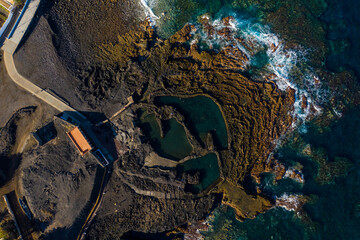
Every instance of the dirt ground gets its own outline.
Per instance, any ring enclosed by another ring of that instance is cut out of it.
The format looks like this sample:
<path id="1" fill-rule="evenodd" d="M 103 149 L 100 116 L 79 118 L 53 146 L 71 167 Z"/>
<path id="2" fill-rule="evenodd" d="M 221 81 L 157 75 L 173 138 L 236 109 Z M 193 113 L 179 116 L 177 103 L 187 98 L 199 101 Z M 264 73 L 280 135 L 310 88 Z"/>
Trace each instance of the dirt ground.
<path id="1" fill-rule="evenodd" d="M 0 134 L 0 152 L 1 158 L 0 181 L 1 185 L 6 184 L 5 189 L 0 191 L 5 193 L 9 190 L 13 190 L 15 185 L 11 182 L 17 182 L 13 179 L 13 175 L 20 161 L 19 156 L 22 152 L 28 150 L 34 142 L 30 134 L 45 123 L 51 120 L 54 115 L 58 113 L 55 109 L 33 96 L 18 86 L 11 80 L 6 71 L 3 61 L 0 61 L 0 107 L 2 111 L 0 115 L 0 129 L 2 130 Z M 22 109 L 30 107 L 35 110 L 29 110 L 29 113 L 21 113 L 17 111 Z"/>
<path id="2" fill-rule="evenodd" d="M 20 177 L 19 181 L 20 187 L 20 191 L 26 198 L 34 216 L 40 223 L 40 230 L 47 234 L 61 228 L 68 229 L 61 234 L 64 239 L 68 238 L 67 232 L 76 220 L 88 201 L 94 185 L 96 171 L 99 166 L 96 159 L 90 153 L 82 157 L 66 134 L 67 126 L 60 125 L 59 121 L 55 120 L 55 125 L 57 132 L 57 137 L 44 145 L 28 152 L 22 156 L 22 161 L 20 167 Z"/>

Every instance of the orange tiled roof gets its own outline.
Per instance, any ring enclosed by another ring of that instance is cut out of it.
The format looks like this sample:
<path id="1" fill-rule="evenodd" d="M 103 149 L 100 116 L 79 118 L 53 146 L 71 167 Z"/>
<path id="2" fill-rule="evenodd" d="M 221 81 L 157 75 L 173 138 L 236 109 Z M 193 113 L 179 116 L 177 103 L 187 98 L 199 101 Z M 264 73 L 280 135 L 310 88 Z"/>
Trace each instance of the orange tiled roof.
<path id="1" fill-rule="evenodd" d="M 74 129 L 69 132 L 68 131 L 68 135 L 80 152 L 82 156 L 83 155 L 89 151 L 93 149 L 92 148 L 78 127 L 75 127 Z"/>

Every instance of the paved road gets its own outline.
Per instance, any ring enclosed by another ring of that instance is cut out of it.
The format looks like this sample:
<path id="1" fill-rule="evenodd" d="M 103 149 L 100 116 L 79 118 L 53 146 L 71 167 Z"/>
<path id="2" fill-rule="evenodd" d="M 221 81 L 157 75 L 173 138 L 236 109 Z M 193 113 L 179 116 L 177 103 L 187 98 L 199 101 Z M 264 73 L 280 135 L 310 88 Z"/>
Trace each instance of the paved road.
<path id="1" fill-rule="evenodd" d="M 9 23 L 4 31 L 0 37 L 0 46 L 2 46 L 10 32 L 14 25 L 20 13 L 20 10 L 17 8 L 15 8 L 14 12 L 11 14 L 13 14 L 11 18 Z M 10 18 L 10 15 L 9 16 Z"/>
<path id="2" fill-rule="evenodd" d="M 14 62 L 13 55 L 7 51 L 4 51 L 4 57 L 3 55 L 5 65 L 8 73 L 12 80 L 18 85 L 35 96 L 42 100 L 61 112 L 65 112 L 69 114 L 69 115 L 73 115 L 76 119 L 84 120 L 86 119 L 83 115 L 79 113 L 74 109 L 49 93 L 45 90 L 37 86 L 19 74 L 17 70 Z"/>

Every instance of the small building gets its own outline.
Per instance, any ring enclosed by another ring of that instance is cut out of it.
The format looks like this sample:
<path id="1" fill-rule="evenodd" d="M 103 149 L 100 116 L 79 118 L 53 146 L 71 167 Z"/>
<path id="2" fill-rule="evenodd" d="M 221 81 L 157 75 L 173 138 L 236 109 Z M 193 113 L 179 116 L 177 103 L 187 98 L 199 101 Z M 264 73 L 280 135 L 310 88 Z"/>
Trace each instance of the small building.
<path id="1" fill-rule="evenodd" d="M 41 146 L 49 142 L 57 137 L 57 131 L 54 123 L 53 121 L 51 122 L 34 132 L 32 134 L 37 141 L 40 146 Z"/>
<path id="2" fill-rule="evenodd" d="M 92 148 L 88 141 L 78 127 L 76 127 L 67 133 L 70 138 L 75 145 L 79 151 L 81 155 L 83 155 L 92 150 Z"/>

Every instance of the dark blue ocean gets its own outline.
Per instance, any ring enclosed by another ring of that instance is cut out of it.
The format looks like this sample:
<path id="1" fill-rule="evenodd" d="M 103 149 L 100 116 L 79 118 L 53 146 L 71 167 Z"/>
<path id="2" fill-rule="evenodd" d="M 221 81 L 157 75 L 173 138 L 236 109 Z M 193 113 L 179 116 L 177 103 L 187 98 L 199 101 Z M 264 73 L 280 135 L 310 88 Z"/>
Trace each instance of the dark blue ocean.
<path id="1" fill-rule="evenodd" d="M 360 108 L 353 103 L 347 104 L 341 113 L 337 112 L 337 107 L 326 100 L 332 94 L 327 85 L 327 79 L 322 79 L 323 87 L 321 91 L 312 91 L 312 87 L 303 79 L 314 78 L 318 68 L 333 74 L 348 71 L 352 73 L 359 79 L 360 75 L 360 0 L 225 0 L 221 1 L 193 0 L 142 0 L 144 5 L 152 19 L 159 35 L 165 39 L 189 23 L 198 24 L 199 17 L 204 14 L 210 17 L 215 26 L 222 17 L 232 16 L 236 19 L 235 27 L 243 37 L 252 37 L 265 46 L 269 43 L 285 42 L 286 46 L 274 55 L 270 55 L 266 52 L 258 58 L 251 59 L 249 70 L 250 77 L 254 68 L 258 71 L 271 71 L 283 80 L 277 83 L 297 88 L 297 95 L 305 94 L 323 109 L 334 109 L 330 117 L 315 118 L 308 120 L 306 112 L 294 113 L 300 120 L 291 134 L 279 145 L 274 154 L 286 167 L 301 165 L 305 183 L 301 184 L 289 179 L 284 179 L 274 183 L 272 174 L 265 174 L 259 187 L 269 196 L 276 197 L 293 194 L 306 196 L 308 200 L 301 212 L 288 211 L 280 207 L 276 207 L 263 214 L 258 215 L 256 219 L 248 219 L 243 222 L 235 221 L 234 210 L 225 206 L 217 208 L 208 219 L 212 229 L 204 234 L 206 239 L 354 239 L 360 239 Z M 324 46 L 325 53 L 316 66 L 311 65 L 311 54 L 318 45 Z M 220 49 L 223 43 L 216 38 L 212 45 Z M 199 35 L 206 49 L 207 35 Z M 311 29 L 308 31 L 299 32 L 304 29 Z M 265 69 L 269 65 L 273 67 Z M 309 39 L 314 39 L 312 43 Z M 347 86 L 351 92 L 351 87 Z"/>

